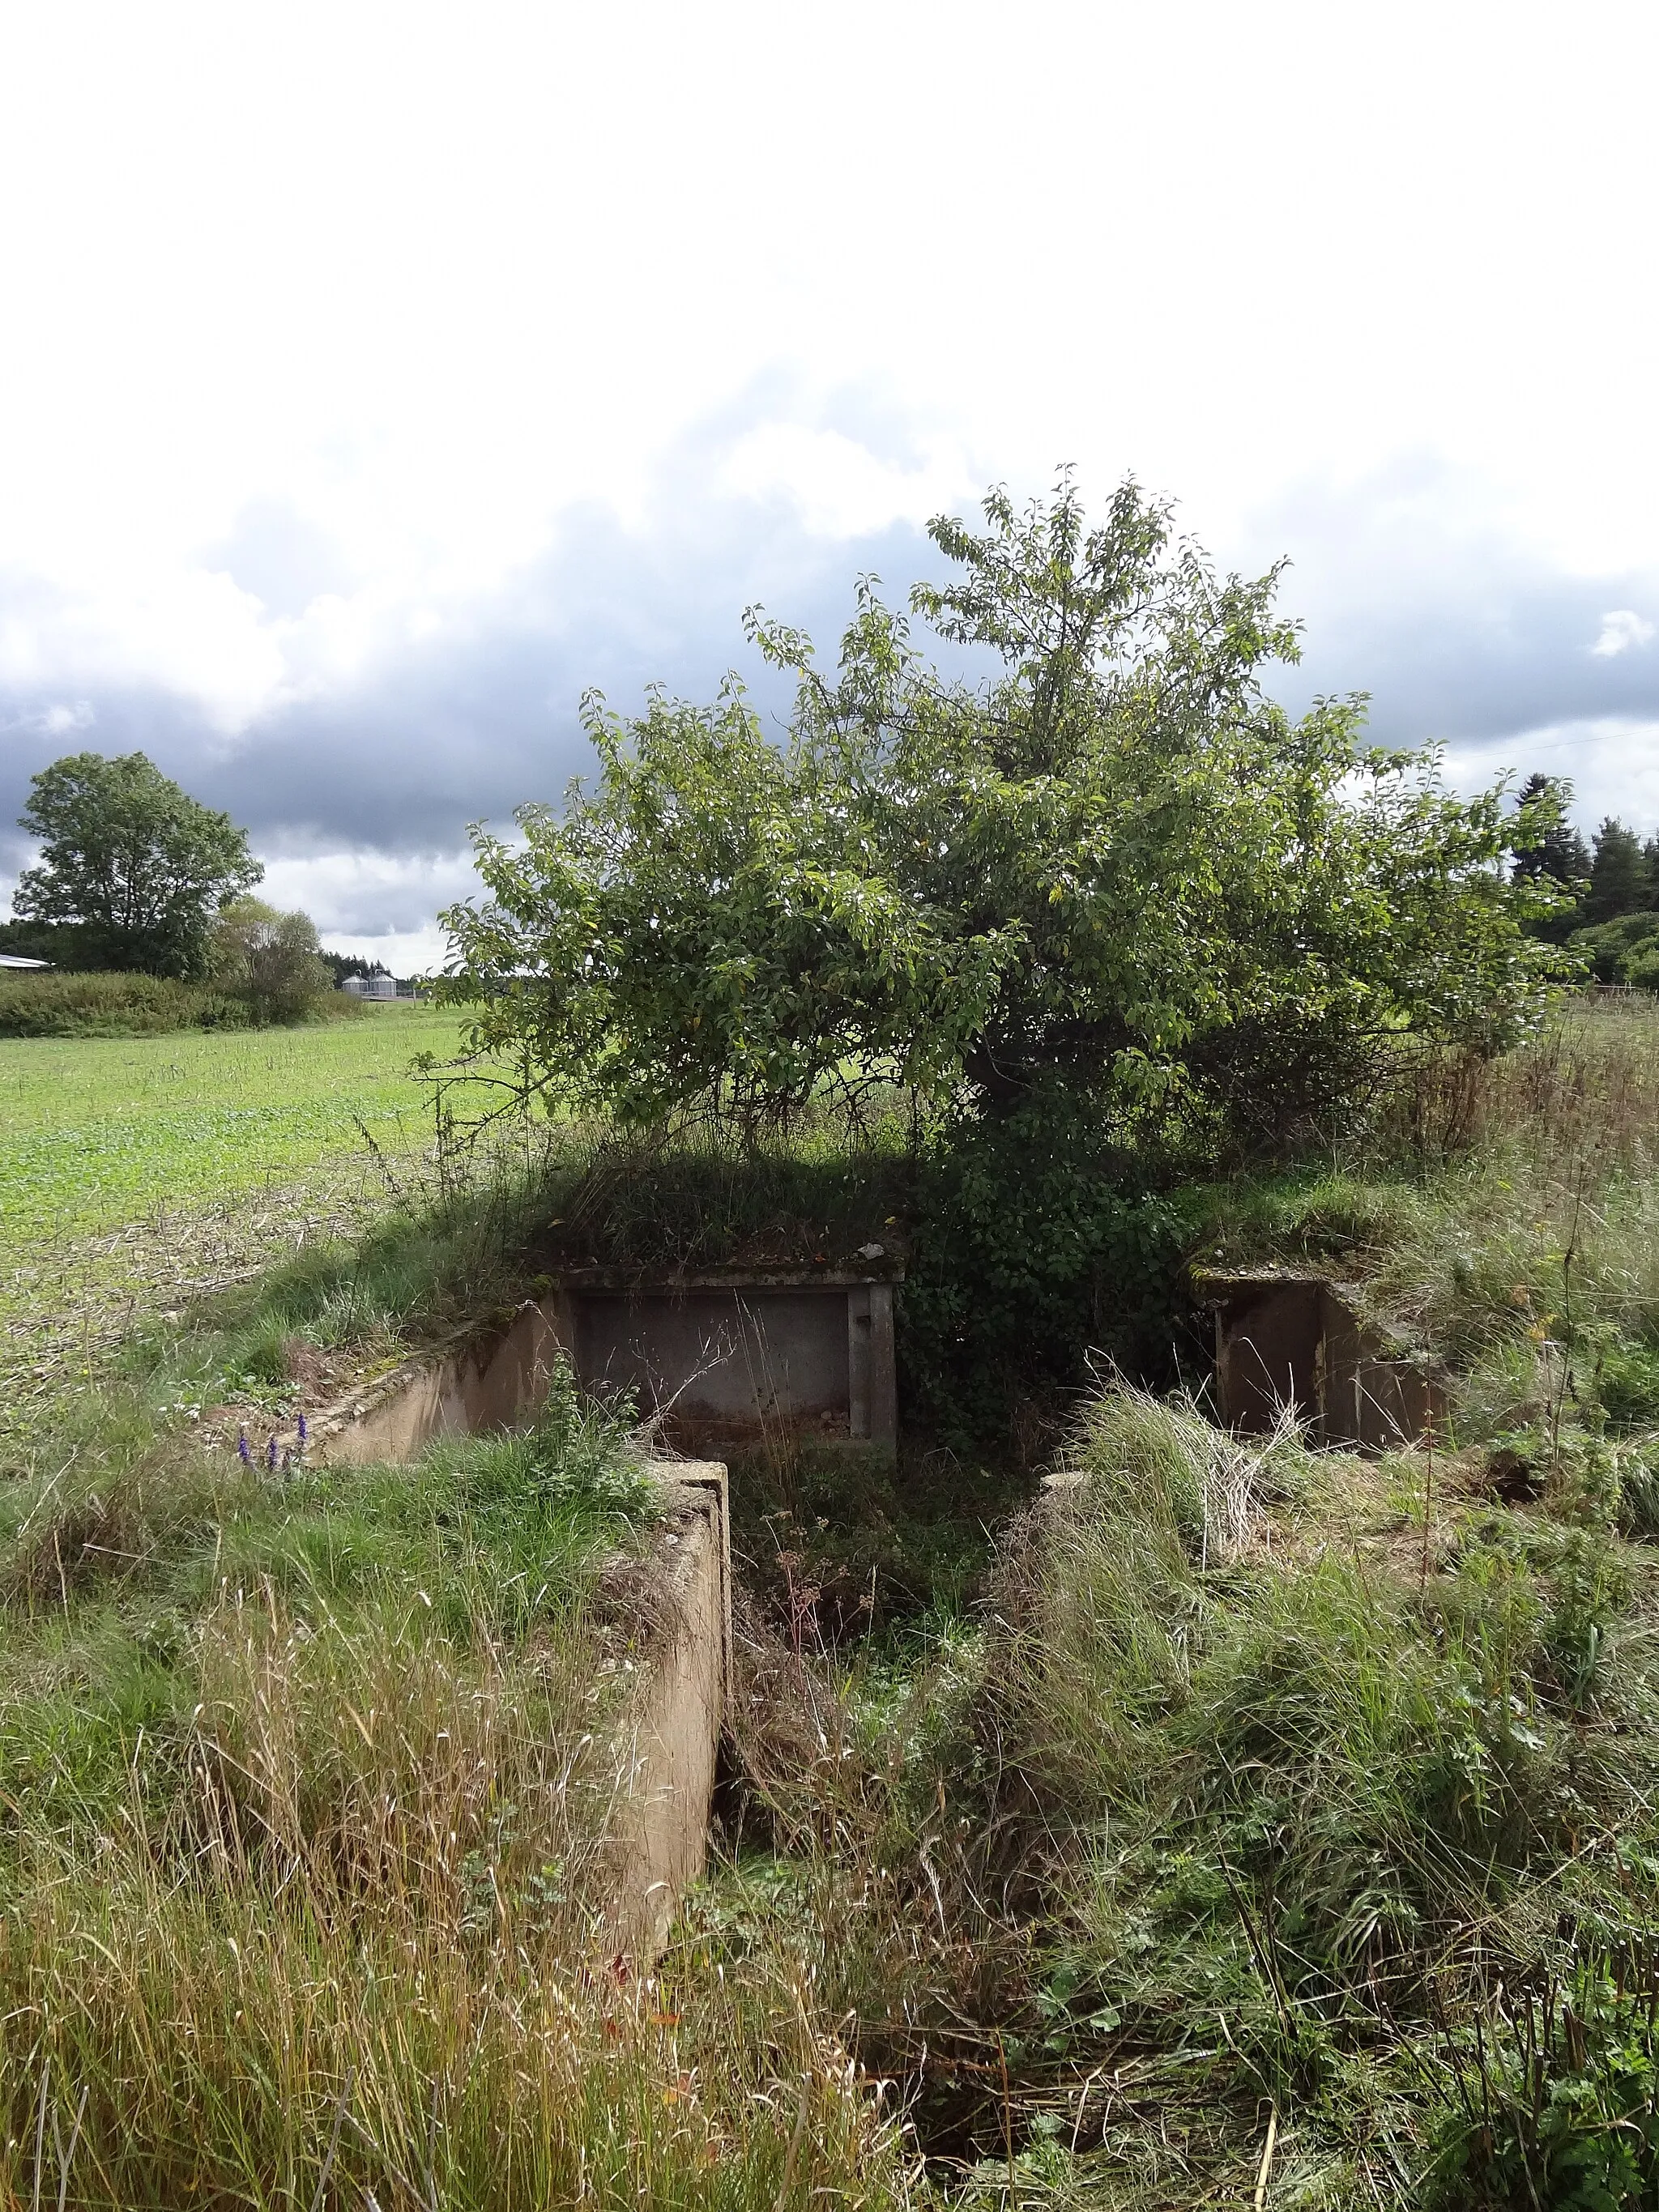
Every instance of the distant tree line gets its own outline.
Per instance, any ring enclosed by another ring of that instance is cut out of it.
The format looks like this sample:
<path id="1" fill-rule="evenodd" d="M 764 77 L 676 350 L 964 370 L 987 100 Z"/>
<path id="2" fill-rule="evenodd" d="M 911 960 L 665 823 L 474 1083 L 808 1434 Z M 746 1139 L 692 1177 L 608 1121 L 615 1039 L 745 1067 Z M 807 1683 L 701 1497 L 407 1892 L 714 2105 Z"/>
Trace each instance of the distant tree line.
<path id="1" fill-rule="evenodd" d="M 251 895 L 264 870 L 249 851 L 247 834 L 224 812 L 208 808 L 159 771 L 142 751 L 111 758 L 86 751 L 61 758 L 34 775 L 20 825 L 41 842 L 40 860 L 22 873 L 13 897 L 14 921 L 0 925 L 0 951 L 45 962 L 66 973 L 113 972 L 198 985 L 244 1003 L 252 1019 L 272 1022 L 300 1018 L 349 975 L 385 975 L 383 964 L 322 950 L 313 922 L 302 911 L 284 912 Z"/>
<path id="2" fill-rule="evenodd" d="M 1659 990 L 1659 836 L 1644 841 L 1617 816 L 1604 818 L 1589 845 L 1565 815 L 1573 788 L 1567 780 L 1534 773 L 1522 787 L 1519 799 L 1549 825 L 1514 848 L 1515 874 L 1558 891 L 1557 908 L 1533 923 L 1535 933 L 1585 959 L 1595 981 Z"/>
<path id="3" fill-rule="evenodd" d="M 343 987 L 347 978 L 355 976 L 368 981 L 378 976 L 390 975 L 391 971 L 379 960 L 369 962 L 358 956 L 350 956 L 324 949 L 321 957 L 330 969 L 334 987 L 337 989 Z"/>

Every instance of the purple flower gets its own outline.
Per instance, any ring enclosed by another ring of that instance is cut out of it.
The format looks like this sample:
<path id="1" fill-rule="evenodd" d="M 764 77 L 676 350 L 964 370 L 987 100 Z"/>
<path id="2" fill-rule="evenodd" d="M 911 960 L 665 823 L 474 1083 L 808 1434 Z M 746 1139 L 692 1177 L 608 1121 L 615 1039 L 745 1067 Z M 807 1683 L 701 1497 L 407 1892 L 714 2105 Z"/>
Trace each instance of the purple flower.
<path id="1" fill-rule="evenodd" d="M 276 1468 L 278 1457 L 278 1449 L 276 1437 L 274 1432 L 269 1437 L 266 1452 L 266 1464 L 269 1470 L 273 1471 Z"/>
<path id="2" fill-rule="evenodd" d="M 308 1442 L 308 1429 L 306 1417 L 302 1412 L 297 1416 L 297 1433 L 299 1444 L 303 1449 Z"/>
<path id="3" fill-rule="evenodd" d="M 239 1427 L 237 1447 L 238 1455 L 244 1465 L 251 1463 L 251 1453 L 246 1427 Z"/>

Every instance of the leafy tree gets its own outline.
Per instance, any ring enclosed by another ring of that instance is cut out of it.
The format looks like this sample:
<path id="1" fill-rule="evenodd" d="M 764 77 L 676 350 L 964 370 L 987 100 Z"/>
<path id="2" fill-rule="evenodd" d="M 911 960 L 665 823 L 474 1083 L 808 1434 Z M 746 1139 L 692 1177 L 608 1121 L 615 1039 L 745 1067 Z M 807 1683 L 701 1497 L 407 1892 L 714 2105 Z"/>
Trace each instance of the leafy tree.
<path id="1" fill-rule="evenodd" d="M 1583 921 L 1582 908 L 1591 866 L 1589 852 L 1579 830 L 1566 817 L 1574 794 L 1571 781 L 1534 772 L 1522 785 L 1517 796 L 1516 827 L 1512 830 L 1514 875 L 1542 896 L 1553 892 L 1553 905 L 1540 903 L 1529 925 L 1533 934 L 1559 945 Z M 1524 833 L 1518 825 L 1524 817 L 1534 825 Z"/>
<path id="2" fill-rule="evenodd" d="M 77 963 L 188 977 L 200 973 L 206 959 L 213 915 L 222 903 L 260 879 L 264 869 L 248 853 L 246 835 L 227 815 L 200 805 L 138 752 L 112 758 L 88 752 L 62 757 L 34 776 L 20 825 L 43 842 L 40 862 L 22 873 L 12 902 L 19 919 L 75 932 Z"/>
<path id="3" fill-rule="evenodd" d="M 1529 832 L 1514 832 L 1513 866 L 1516 876 L 1536 882 L 1547 878 L 1574 894 L 1580 893 L 1590 872 L 1590 856 L 1581 833 L 1565 817 L 1574 793 L 1571 781 L 1535 772 L 1523 783 L 1517 795 L 1516 817 L 1525 810 L 1534 826 Z"/>
<path id="4" fill-rule="evenodd" d="M 39 924 L 15 921 L 0 923 L 0 953 L 42 961 L 58 967 L 75 967 L 76 932 Z"/>
<path id="5" fill-rule="evenodd" d="M 771 744 L 734 678 L 706 708 L 652 695 L 643 716 L 624 722 L 590 696 L 586 720 L 601 762 L 597 786 L 519 811 L 521 846 L 474 829 L 475 857 L 489 898 L 451 908 L 449 1000 L 474 1005 L 477 1042 L 516 1054 L 544 1094 L 645 1124 L 697 1107 L 732 1114 L 749 1133 L 787 1118 L 822 1090 L 890 1077 L 972 1118 L 1030 1117 L 1034 1101 L 1062 1100 L 1096 1127 L 1182 1127 L 1280 1139 L 1363 1086 L 1382 1041 L 1405 1030 L 1491 1044 L 1523 1018 L 1554 956 L 1523 933 L 1543 894 L 1505 876 L 1505 852 L 1549 827 L 1548 806 L 1505 817 L 1498 788 L 1464 804 L 1445 792 L 1435 756 L 1383 753 L 1364 744 L 1362 700 L 1324 700 L 1294 720 L 1262 689 L 1264 669 L 1297 658 L 1296 629 L 1273 612 L 1276 577 L 1220 579 L 1198 550 L 1172 538 L 1169 511 L 1127 483 L 1092 531 L 1071 482 L 1021 512 L 998 489 L 986 498 L 984 534 L 944 518 L 931 527 L 956 576 L 912 592 L 911 611 L 993 673 L 979 683 L 936 669 L 866 579 L 831 677 L 801 633 L 750 613 L 750 635 L 798 686 L 788 743 Z"/>
<path id="6" fill-rule="evenodd" d="M 1650 951 L 1659 937 L 1659 912 L 1647 910 L 1619 915 L 1608 921 L 1577 931 L 1568 940 L 1568 951 L 1585 962 L 1594 980 L 1603 984 L 1626 983 L 1638 980 L 1631 971 L 1632 960 Z"/>
<path id="7" fill-rule="evenodd" d="M 1645 908 L 1649 903 L 1648 872 L 1641 843 L 1636 835 L 1617 817 L 1606 817 L 1595 835 L 1589 889 L 1583 902 L 1584 921 L 1590 927 Z"/>
<path id="8" fill-rule="evenodd" d="M 293 1020 L 331 985 L 332 977 L 320 951 L 315 926 L 304 912 L 283 912 L 258 899 L 244 896 L 226 902 L 213 925 L 208 962 L 209 977 L 221 987 L 248 1000 L 258 1018 L 265 1021 Z"/>

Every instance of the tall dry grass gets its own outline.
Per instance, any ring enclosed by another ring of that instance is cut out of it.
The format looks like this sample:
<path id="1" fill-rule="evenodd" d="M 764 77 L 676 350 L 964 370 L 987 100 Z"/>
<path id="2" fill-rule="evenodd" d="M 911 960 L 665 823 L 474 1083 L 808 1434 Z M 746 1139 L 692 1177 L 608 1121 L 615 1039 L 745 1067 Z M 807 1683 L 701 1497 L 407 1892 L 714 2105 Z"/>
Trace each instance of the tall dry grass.
<path id="1" fill-rule="evenodd" d="M 1659 2126 L 1659 2048 L 1640 2003 L 1613 1989 L 1589 2057 L 1561 2033 L 1543 2076 L 1482 2063 L 1547 1996 L 1652 1942 L 1659 1768 L 1653 1591 L 1592 1486 L 1562 1487 L 1534 1512 L 1505 1509 L 1443 1467 L 1429 1495 L 1420 1455 L 1380 1465 L 1309 1450 L 1290 1424 L 1261 1443 L 1221 1435 L 1191 1401 L 1159 1401 L 1113 1379 L 1081 1413 L 1067 1481 L 1005 1533 L 982 1611 L 915 1656 L 827 1647 L 750 1622 L 738 1733 L 753 1833 L 778 1853 L 769 1899 L 738 1866 L 730 1879 L 744 1911 L 809 1929 L 820 1975 L 866 2066 L 896 2077 L 939 2175 L 969 2204 L 1143 2208 L 1252 2202 L 1272 2116 L 1271 2203 L 1389 2206 L 1650 2202 L 1570 2194 L 1579 2153 L 1614 2157 L 1625 2125 Z"/>
<path id="2" fill-rule="evenodd" d="M 1467 1441 L 1522 1427 L 1595 1402 L 1603 1370 L 1635 1349 L 1659 1347 L 1659 1004 L 1647 1000 L 1570 1005 L 1536 1037 L 1496 1060 L 1444 1053 L 1403 1054 L 1382 1118 L 1334 1150 L 1328 1164 L 1271 1182 L 1243 1184 L 1219 1195 L 1206 1226 L 1214 1258 L 1310 1261 L 1355 1284 L 1359 1304 L 1452 1370 L 1458 1433 Z"/>
<path id="3" fill-rule="evenodd" d="M 800 2205 L 823 2191 L 878 2205 L 904 2201 L 909 2170 L 902 2140 L 876 2109 L 805 1983 L 754 1992 L 710 1978 L 689 2002 L 623 1954 L 605 1892 L 610 1817 L 629 1778 L 593 1686 L 594 1647 L 578 1635 L 519 1662 L 384 1632 L 331 1640 L 319 1660 L 289 1622 L 240 1607 L 212 1623 L 203 1655 L 202 1710 L 163 1790 L 139 1750 L 126 1816 L 70 1848 L 40 1835 L 15 1838 L 0 1936 L 0 2091 L 7 2118 L 0 2183 L 11 2202 L 31 2201 L 43 2170 L 51 2202 L 60 2145 L 71 2203 L 129 2207 L 191 2204 L 542 2207 L 551 2204 Z"/>
<path id="4" fill-rule="evenodd" d="M 1510 1052 L 1490 1059 L 1463 1050 L 1405 1054 L 1385 1100 L 1378 1133 L 1382 1154 L 1427 1165 L 1477 1152 L 1502 1153 L 1542 1182 L 1574 1178 L 1585 1161 L 1604 1174 L 1619 1166 L 1650 1164 L 1659 1133 L 1659 1000 L 1644 999 L 1569 1000 L 1536 1035 Z"/>
<path id="5" fill-rule="evenodd" d="M 700 1974 L 675 1991 L 634 1956 L 613 1879 L 635 1773 L 634 1690 L 648 1677 L 655 1636 L 645 1562 L 608 1563 L 649 1522 L 618 1426 L 556 1388 L 538 1431 L 444 1448 L 419 1469 L 279 1474 L 204 1464 L 169 1486 L 157 1468 L 118 1472 L 105 1494 L 68 1474 L 19 1506 L 0 1559 L 0 2203 L 507 2209 L 564 2203 L 795 2207 L 825 2193 L 882 2206 L 907 2200 L 914 2163 L 897 2125 L 860 2079 L 805 1967 L 785 1948 L 739 1978 Z"/>

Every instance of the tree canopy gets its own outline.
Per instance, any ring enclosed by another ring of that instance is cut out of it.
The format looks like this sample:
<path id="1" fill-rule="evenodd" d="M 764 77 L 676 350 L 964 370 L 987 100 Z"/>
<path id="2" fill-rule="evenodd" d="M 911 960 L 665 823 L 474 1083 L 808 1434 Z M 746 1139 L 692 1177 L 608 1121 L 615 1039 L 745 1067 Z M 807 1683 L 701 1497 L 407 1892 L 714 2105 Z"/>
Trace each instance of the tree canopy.
<path id="1" fill-rule="evenodd" d="M 206 969 L 212 981 L 246 999 L 260 1020 L 292 1020 L 334 984 L 331 969 L 319 948 L 317 929 L 309 916 L 301 911 L 283 912 L 258 899 L 243 895 L 226 902 L 213 924 Z"/>
<path id="2" fill-rule="evenodd" d="M 773 743 L 735 678 L 705 708 L 654 695 L 631 720 L 586 702 L 599 779 L 518 813 L 521 842 L 472 831 L 486 898 L 451 908 L 448 999 L 474 1006 L 477 1043 L 514 1053 L 544 1093 L 638 1123 L 713 1103 L 752 1127 L 787 1117 L 825 1087 L 889 1077 L 941 1103 L 994 1117 L 1048 1090 L 1085 1096 L 1101 1115 L 1214 1116 L 1269 1132 L 1346 1096 L 1381 1038 L 1405 1030 L 1489 1044 L 1523 1019 L 1554 957 L 1522 925 L 1552 895 L 1507 870 L 1506 852 L 1555 819 L 1550 805 L 1506 811 L 1501 786 L 1464 802 L 1444 788 L 1436 754 L 1384 752 L 1365 744 L 1363 698 L 1325 699 L 1293 718 L 1263 688 L 1267 671 L 1297 658 L 1297 629 L 1274 611 L 1277 577 L 1218 576 L 1200 549 L 1174 537 L 1170 510 L 1127 482 L 1092 529 L 1068 476 L 1050 500 L 1018 509 L 1000 489 L 987 495 L 982 532 L 945 517 L 930 526 L 951 575 L 912 591 L 909 611 L 983 679 L 938 667 L 866 578 L 832 675 L 801 632 L 750 611 L 750 636 L 796 686 L 787 740 Z"/>
<path id="3" fill-rule="evenodd" d="M 159 771 L 142 751 L 111 758 L 86 751 L 61 758 L 34 775 L 20 825 L 43 842 L 39 863 L 22 872 L 12 901 L 19 920 L 74 933 L 75 963 L 187 977 L 200 974 L 207 960 L 213 916 L 222 902 L 259 881 L 264 869 L 249 854 L 246 836 L 226 814 L 203 806 Z"/>
<path id="4" fill-rule="evenodd" d="M 1524 807 L 1535 827 L 1529 832 L 1514 830 L 1514 872 L 1534 881 L 1547 877 L 1564 890 L 1577 895 L 1590 874 L 1590 855 L 1581 832 L 1567 819 L 1565 811 L 1573 798 L 1573 786 L 1570 780 L 1534 771 L 1520 787 L 1516 813 Z"/>
<path id="5" fill-rule="evenodd" d="M 1583 910 L 1585 922 L 1591 927 L 1647 908 L 1653 902 L 1648 861 L 1639 837 L 1619 818 L 1606 817 L 1596 832 Z"/>

